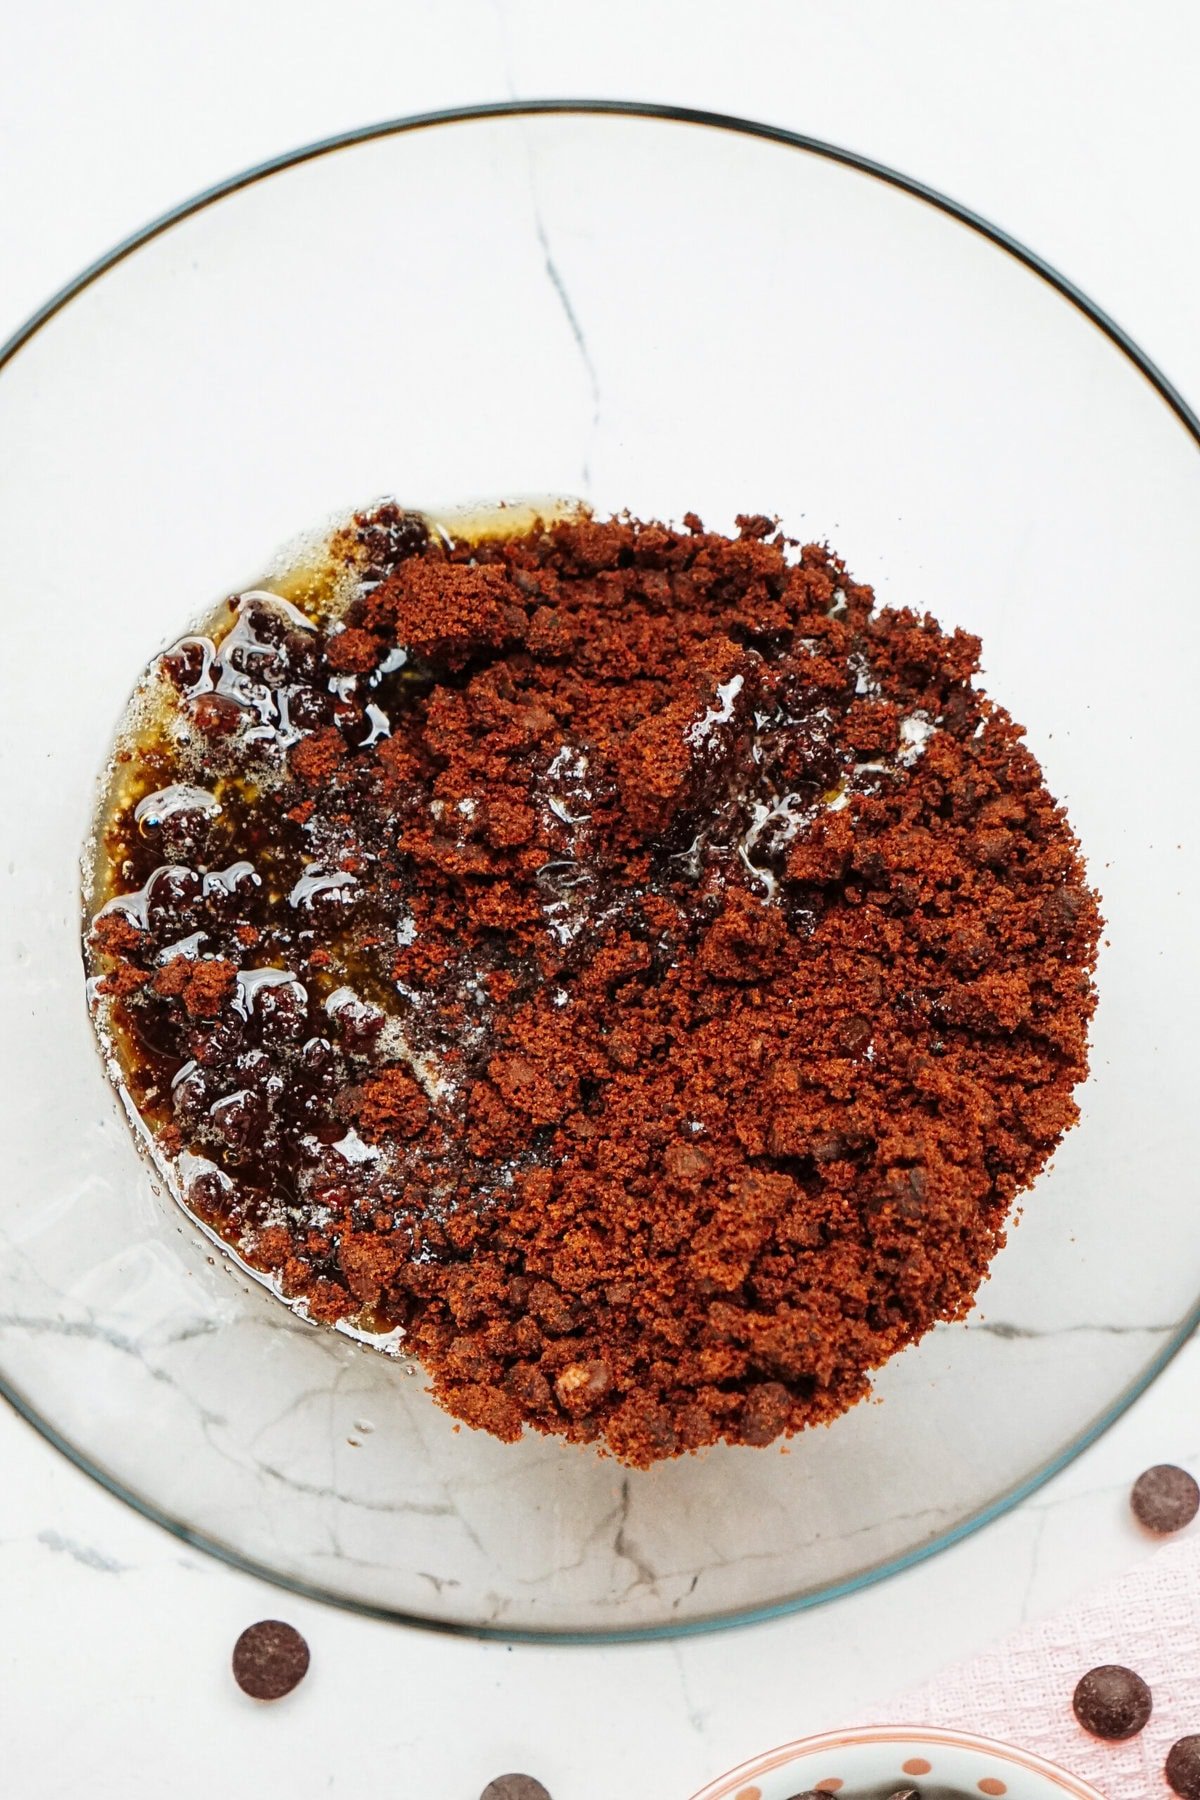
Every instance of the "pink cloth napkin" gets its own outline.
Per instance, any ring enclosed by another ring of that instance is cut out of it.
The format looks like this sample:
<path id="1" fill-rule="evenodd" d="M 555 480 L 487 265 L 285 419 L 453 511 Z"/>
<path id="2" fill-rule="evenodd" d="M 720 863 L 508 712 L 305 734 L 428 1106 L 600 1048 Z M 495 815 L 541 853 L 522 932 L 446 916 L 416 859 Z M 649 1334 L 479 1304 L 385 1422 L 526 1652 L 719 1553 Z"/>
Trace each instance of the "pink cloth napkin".
<path id="1" fill-rule="evenodd" d="M 925 1685 L 904 1695 L 894 1709 L 897 1718 L 990 1736 L 1039 1753 L 1091 1783 L 1109 1800 L 1173 1800 L 1162 1771 L 1168 1750 L 1182 1736 L 1200 1733 L 1200 1535 L 1160 1548 L 1138 1568 L 1046 1620 L 1030 1625 L 979 1657 L 946 1670 Z M 1121 1743 L 1106 1743 L 1090 1737 L 1076 1722 L 1070 1700 L 1077 1680 L 1089 1667 L 1114 1662 L 1135 1670 L 1149 1685 L 1153 1698 L 1153 1715 L 1141 1735 Z"/>

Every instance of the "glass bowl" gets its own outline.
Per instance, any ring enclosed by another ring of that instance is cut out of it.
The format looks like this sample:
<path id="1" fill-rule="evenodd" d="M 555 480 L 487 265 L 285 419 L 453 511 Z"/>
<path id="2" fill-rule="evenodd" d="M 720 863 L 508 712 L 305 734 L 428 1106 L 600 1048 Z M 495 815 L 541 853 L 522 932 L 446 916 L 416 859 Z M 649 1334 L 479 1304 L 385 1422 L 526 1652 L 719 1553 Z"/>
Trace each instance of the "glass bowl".
<path id="1" fill-rule="evenodd" d="M 1177 1348 L 1196 1318 L 1200 1246 L 1190 1129 L 1198 1071 L 1197 834 L 1190 708 L 1200 634 L 1200 426 L 1113 324 L 1030 254 L 946 200 L 838 150 L 760 126 L 652 107 L 545 103 L 399 121 L 301 151 L 205 193 L 121 246 L 57 297 L 4 352 L 0 384 L 0 566 L 7 624 L 1 723 L 9 854 L 2 931 L 4 1203 L 0 1211 L 0 1371 L 8 1398 L 79 1465 L 182 1537 L 287 1586 L 390 1618 L 500 1636 L 612 1637 L 675 1632 L 780 1612 L 859 1585 L 947 1543 L 1027 1493 L 1113 1419 Z M 887 603 L 912 604 L 983 635 L 988 686 L 1018 716 L 1080 835 L 1109 920 L 1084 1117 L 1032 1194 L 970 1321 L 938 1330 L 879 1373 L 876 1400 L 781 1450 L 724 1449 L 638 1473 L 540 1437 L 510 1447 L 457 1427 L 429 1401 L 421 1377 L 342 1337 L 304 1324 L 242 1274 L 158 1191 L 106 1084 L 87 1017 L 79 949 L 79 859 L 110 734 L 146 660 L 221 595 L 249 584 L 279 544 L 385 492 L 434 508 L 488 495 L 579 493 L 597 507 L 729 526 L 736 511 L 778 513 L 794 536 L 830 539 Z"/>

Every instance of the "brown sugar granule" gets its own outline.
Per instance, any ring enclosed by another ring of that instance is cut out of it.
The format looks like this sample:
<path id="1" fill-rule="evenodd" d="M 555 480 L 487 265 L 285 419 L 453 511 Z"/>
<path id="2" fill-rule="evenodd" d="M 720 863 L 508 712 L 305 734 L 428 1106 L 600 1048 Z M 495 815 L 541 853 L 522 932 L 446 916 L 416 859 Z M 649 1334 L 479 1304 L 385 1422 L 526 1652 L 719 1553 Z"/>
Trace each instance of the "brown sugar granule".
<path id="1" fill-rule="evenodd" d="M 147 984 L 148 978 L 146 971 L 129 961 L 121 960 L 113 964 L 99 980 L 98 992 L 111 999 L 123 1001 L 141 993 Z"/>
<path id="2" fill-rule="evenodd" d="M 150 988 L 157 997 L 180 999 L 187 1014 L 193 1019 L 210 1019 L 216 1016 L 233 991 L 237 972 L 234 963 L 221 959 L 195 961 L 183 956 L 175 956 L 151 979 Z"/>
<path id="3" fill-rule="evenodd" d="M 1016 723 L 975 685 L 980 643 L 914 611 L 883 609 L 824 546 L 795 546 L 765 516 L 745 514 L 736 536 L 585 517 L 506 538 L 452 543 L 394 506 L 361 516 L 343 541 L 359 587 L 332 629 L 256 592 L 229 609 L 209 643 L 187 638 L 161 661 L 171 698 L 224 783 L 217 811 L 191 794 L 138 823 L 132 800 L 117 809 L 104 837 L 113 899 L 95 922 L 88 950 L 135 1095 L 165 1154 L 188 1150 L 188 1203 L 316 1319 L 402 1332 L 455 1417 L 511 1440 L 528 1427 L 603 1448 L 637 1467 L 721 1441 L 759 1446 L 841 1412 L 868 1392 L 870 1372 L 938 1321 L 963 1317 L 1005 1234 L 1010 1211 L 1076 1117 L 1074 1090 L 1084 1076 L 1100 915 L 1073 835 Z M 188 782 L 169 734 L 136 745 L 128 793 Z M 215 695 L 240 707 L 237 730 L 206 726 L 197 702 Z"/>
<path id="4" fill-rule="evenodd" d="M 346 744 L 335 728 L 329 727 L 302 739 L 291 753 L 290 764 L 292 773 L 305 783 L 315 785 L 328 780 L 345 757 Z"/>
<path id="5" fill-rule="evenodd" d="M 501 568 L 407 559 L 365 602 L 364 617 L 376 630 L 386 632 L 391 642 L 403 645 L 411 654 L 436 661 L 447 670 L 461 669 L 474 653 L 520 640 L 527 622 L 512 587 Z"/>
<path id="6" fill-rule="evenodd" d="M 351 628 L 331 637 L 325 646 L 325 659 L 329 667 L 341 672 L 363 673 L 371 670 L 379 659 L 380 643 L 376 637 L 364 630 Z"/>
<path id="7" fill-rule="evenodd" d="M 429 1105 L 423 1090 L 407 1068 L 393 1066 L 364 1084 L 358 1111 L 359 1124 L 369 1138 L 411 1138 L 423 1130 L 429 1116 Z"/>

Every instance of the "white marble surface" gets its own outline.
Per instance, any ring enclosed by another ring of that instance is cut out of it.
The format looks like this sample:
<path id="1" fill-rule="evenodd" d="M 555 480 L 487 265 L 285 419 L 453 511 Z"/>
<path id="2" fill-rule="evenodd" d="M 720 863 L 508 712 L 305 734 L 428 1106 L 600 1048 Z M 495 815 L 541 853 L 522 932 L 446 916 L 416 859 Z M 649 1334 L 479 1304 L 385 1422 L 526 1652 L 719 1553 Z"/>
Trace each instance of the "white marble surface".
<path id="1" fill-rule="evenodd" d="M 945 187 L 1040 249 L 1104 303 L 1195 400 L 1200 397 L 1200 344 L 1194 325 L 1200 242 L 1191 178 L 1200 144 L 1194 96 L 1200 16 L 1177 0 L 980 0 L 756 0 L 734 11 L 725 0 L 615 0 L 566 8 L 549 0 L 326 0 L 303 7 L 210 0 L 184 8 L 121 0 L 98 7 L 48 0 L 8 18 L 0 91 L 0 335 L 107 245 L 183 195 L 264 155 L 369 119 L 510 93 L 636 95 L 749 113 L 842 141 Z M 1126 1419 L 1074 1466 L 1015 1513 L 908 1575 L 786 1622 L 667 1645 L 598 1650 L 487 1647 L 393 1629 L 285 1598 L 188 1550 L 92 1487 L 11 1415 L 0 1411 L 0 1587 L 6 1628 L 0 1653 L 0 1770 L 12 1794 L 230 1796 L 382 1793 L 473 1800 L 491 1775 L 515 1767 L 539 1774 L 557 1800 L 682 1799 L 705 1779 L 749 1753 L 806 1730 L 887 1713 L 888 1695 L 1150 1552 L 1126 1517 L 1127 1483 L 1150 1460 L 1200 1458 L 1200 1349 L 1193 1343 Z M 307 1633 L 314 1669 L 298 1693 L 271 1710 L 241 1700 L 228 1677 L 228 1649 L 244 1623 L 281 1612 Z"/>

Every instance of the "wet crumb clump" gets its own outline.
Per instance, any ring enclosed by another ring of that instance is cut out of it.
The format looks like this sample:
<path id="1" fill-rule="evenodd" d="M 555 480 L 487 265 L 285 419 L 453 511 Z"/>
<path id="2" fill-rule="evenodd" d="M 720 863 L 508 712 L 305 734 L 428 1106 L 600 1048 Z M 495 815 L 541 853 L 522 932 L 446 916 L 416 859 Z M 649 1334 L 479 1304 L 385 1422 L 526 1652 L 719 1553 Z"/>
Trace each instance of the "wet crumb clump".
<path id="1" fill-rule="evenodd" d="M 599 1446 L 634 1467 L 722 1441 L 759 1446 L 837 1415 L 867 1393 L 870 1372 L 933 1325 L 967 1312 L 1013 1207 L 1077 1115 L 1072 1091 L 1084 1077 L 1099 916 L 1072 831 L 1014 720 L 975 685 L 980 643 L 915 611 L 882 609 L 827 548 L 794 545 L 759 515 L 739 519 L 739 536 L 580 516 L 506 538 L 448 541 L 417 516 L 382 506 L 334 540 L 352 596 L 327 612 L 253 589 L 158 660 L 114 772 L 87 946 L 94 1000 L 131 1094 L 191 1207 L 318 1321 L 403 1332 L 448 1412 L 508 1440 L 528 1427 Z"/>

